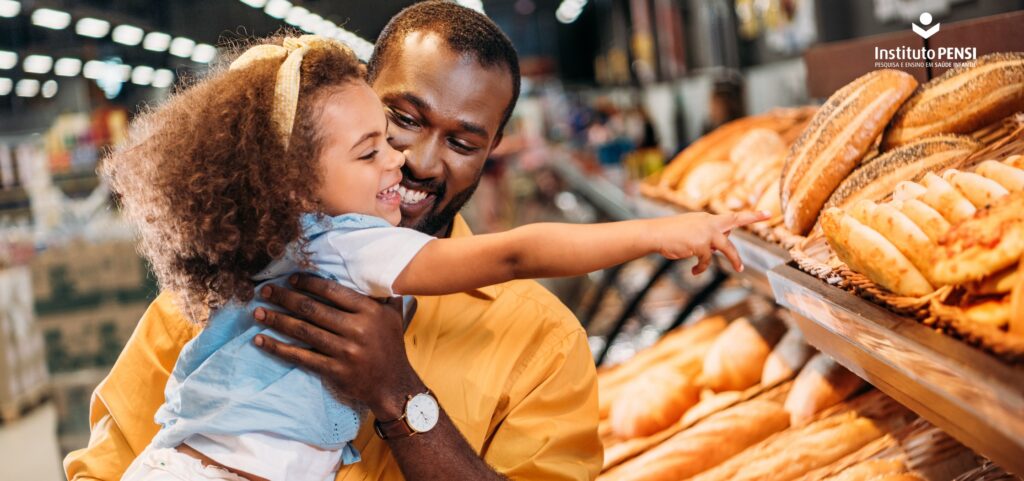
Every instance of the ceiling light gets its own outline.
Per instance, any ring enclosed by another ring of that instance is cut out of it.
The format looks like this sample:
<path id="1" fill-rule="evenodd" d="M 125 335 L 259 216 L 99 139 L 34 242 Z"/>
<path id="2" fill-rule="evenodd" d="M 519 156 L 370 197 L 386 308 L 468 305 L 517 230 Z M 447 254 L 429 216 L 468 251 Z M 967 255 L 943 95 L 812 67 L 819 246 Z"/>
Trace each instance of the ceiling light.
<path id="1" fill-rule="evenodd" d="M 290 2 L 286 0 L 269 0 L 266 5 L 265 10 L 264 8 L 265 13 L 274 18 L 281 19 L 285 17 L 289 12 L 292 6 Z"/>
<path id="2" fill-rule="evenodd" d="M 295 26 L 299 26 L 310 13 L 308 9 L 301 7 L 295 6 L 290 8 L 287 14 L 284 19 L 285 23 Z"/>
<path id="3" fill-rule="evenodd" d="M 71 77 L 76 76 L 81 72 L 82 64 L 81 60 L 74 58 L 66 58 L 59 58 L 54 65 L 54 73 L 59 76 Z"/>
<path id="4" fill-rule="evenodd" d="M 192 61 L 200 63 L 210 63 L 216 56 L 217 50 L 214 46 L 207 44 L 197 44 L 193 50 L 191 57 Z"/>
<path id="5" fill-rule="evenodd" d="M 58 83 L 54 80 L 51 79 L 43 83 L 42 88 L 42 96 L 45 98 L 51 98 L 55 96 L 58 90 Z"/>
<path id="6" fill-rule="evenodd" d="M 56 30 L 60 30 L 65 28 L 71 23 L 71 15 L 65 12 L 57 10 L 45 8 L 41 8 L 34 11 L 31 16 L 32 23 L 39 26 Z"/>
<path id="7" fill-rule="evenodd" d="M 0 69 L 9 69 L 14 68 L 17 64 L 18 60 L 18 56 L 15 52 L 0 50 Z"/>
<path id="8" fill-rule="evenodd" d="M 122 64 L 110 64 L 110 67 L 115 73 L 122 82 L 128 82 L 133 74 L 133 70 L 130 65 Z"/>
<path id="9" fill-rule="evenodd" d="M 267 1 L 268 0 L 241 0 L 244 4 L 248 5 L 254 8 L 262 8 L 266 5 Z"/>
<path id="10" fill-rule="evenodd" d="M 149 85 L 153 79 L 155 70 L 151 67 L 147 66 L 137 66 L 132 70 L 131 77 L 131 82 L 137 85 Z"/>
<path id="11" fill-rule="evenodd" d="M 35 74 L 45 74 L 49 72 L 53 65 L 53 61 L 52 57 L 43 55 L 28 55 L 23 62 L 23 68 L 25 72 Z"/>
<path id="12" fill-rule="evenodd" d="M 13 88 L 13 81 L 8 78 L 0 78 L 0 96 L 4 96 L 10 94 Z"/>
<path id="13" fill-rule="evenodd" d="M 173 84 L 174 78 L 174 73 L 167 69 L 160 69 L 155 71 L 152 81 L 152 86 L 159 88 L 165 88 L 169 87 Z"/>
<path id="14" fill-rule="evenodd" d="M 15 92 L 17 96 L 24 97 L 33 97 L 38 94 L 40 84 L 38 80 L 32 79 L 23 79 L 18 81 L 15 87 Z"/>
<path id="15" fill-rule="evenodd" d="M 115 42 L 130 46 L 138 45 L 142 40 L 145 32 L 140 28 L 130 25 L 121 25 L 115 27 L 112 33 L 112 38 Z"/>
<path id="16" fill-rule="evenodd" d="M 104 20 L 87 17 L 79 20 L 76 25 L 76 33 L 83 36 L 95 38 L 101 38 L 106 36 L 110 30 L 110 23 Z"/>
<path id="17" fill-rule="evenodd" d="M 183 37 L 176 37 L 171 42 L 169 50 L 171 54 L 179 57 L 186 58 L 190 57 L 195 46 L 195 42 L 193 40 Z"/>
<path id="18" fill-rule="evenodd" d="M 157 52 L 162 52 L 167 50 L 171 42 L 171 36 L 165 33 L 159 32 L 151 32 L 146 35 L 142 45 L 144 49 Z"/>
<path id="19" fill-rule="evenodd" d="M 0 0 L 0 17 L 12 18 L 16 16 L 20 13 L 21 7 L 20 2 L 11 0 Z"/>
<path id="20" fill-rule="evenodd" d="M 91 60 L 86 62 L 82 72 L 84 77 L 90 79 L 95 80 L 102 77 L 106 69 L 106 65 L 104 62 L 97 60 Z"/>
<path id="21" fill-rule="evenodd" d="M 323 19 L 320 15 L 314 14 L 310 14 L 305 17 L 300 24 L 299 27 L 305 31 L 309 32 L 313 32 L 319 26 Z"/>
<path id="22" fill-rule="evenodd" d="M 460 5 L 471 9 L 476 11 L 480 13 L 484 13 L 482 0 L 457 0 L 456 3 Z"/>

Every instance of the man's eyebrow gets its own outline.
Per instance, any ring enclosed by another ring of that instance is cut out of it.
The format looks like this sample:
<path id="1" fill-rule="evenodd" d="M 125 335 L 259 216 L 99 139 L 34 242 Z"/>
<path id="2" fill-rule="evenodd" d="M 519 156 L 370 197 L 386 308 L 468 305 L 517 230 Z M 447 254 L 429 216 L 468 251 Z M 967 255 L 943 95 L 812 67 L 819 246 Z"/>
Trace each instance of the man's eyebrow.
<path id="1" fill-rule="evenodd" d="M 397 96 L 413 105 L 413 106 L 422 111 L 428 111 L 432 110 L 429 104 L 420 97 L 410 92 L 403 92 L 397 95 Z M 466 121 L 459 121 L 461 129 L 472 134 L 478 135 L 482 137 L 487 138 L 489 135 L 486 129 L 482 126 L 478 124 Z"/>
<path id="2" fill-rule="evenodd" d="M 423 110 L 432 110 L 428 103 L 424 100 L 418 96 L 410 92 L 402 92 L 399 96 L 403 99 L 412 104 L 417 108 Z"/>
<path id="3" fill-rule="evenodd" d="M 473 123 L 466 121 L 459 121 L 460 125 L 462 129 L 470 133 L 478 135 L 482 137 L 487 138 L 489 134 L 486 129 L 478 124 Z"/>

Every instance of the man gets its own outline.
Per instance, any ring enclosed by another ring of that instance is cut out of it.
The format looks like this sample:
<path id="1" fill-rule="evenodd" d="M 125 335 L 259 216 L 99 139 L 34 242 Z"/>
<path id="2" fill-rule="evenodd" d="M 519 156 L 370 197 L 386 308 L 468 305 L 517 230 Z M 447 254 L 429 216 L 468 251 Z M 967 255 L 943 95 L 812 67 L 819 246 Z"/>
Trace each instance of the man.
<path id="1" fill-rule="evenodd" d="M 479 480 L 516 479 L 573 480 L 594 478 L 601 465 L 595 372 L 585 333 L 566 308 L 533 281 L 518 281 L 456 295 L 419 298 L 408 322 L 394 309 L 317 278 L 295 278 L 295 290 L 271 289 L 260 294 L 294 315 L 258 310 L 254 315 L 259 321 L 312 347 L 308 350 L 258 337 L 257 344 L 273 354 L 322 374 L 342 394 L 365 404 L 371 412 L 354 444 L 363 460 L 340 471 L 337 480 Z M 472 235 L 457 213 L 476 187 L 487 155 L 501 141 L 501 131 L 519 95 L 518 59 L 510 42 L 492 21 L 474 11 L 446 2 L 424 2 L 401 11 L 382 32 L 368 67 L 370 83 L 388 108 L 393 144 L 407 156 L 402 185 L 403 225 L 439 236 Z M 71 453 L 64 462 L 69 479 L 116 480 L 158 430 L 152 416 L 163 400 L 163 388 L 182 346 L 198 333 L 175 309 L 170 293 L 163 293 L 149 308 L 111 372 L 94 394 L 91 413 L 92 434 L 88 448 Z M 423 404 L 413 411 L 413 400 L 437 399 L 436 420 L 423 417 Z"/>

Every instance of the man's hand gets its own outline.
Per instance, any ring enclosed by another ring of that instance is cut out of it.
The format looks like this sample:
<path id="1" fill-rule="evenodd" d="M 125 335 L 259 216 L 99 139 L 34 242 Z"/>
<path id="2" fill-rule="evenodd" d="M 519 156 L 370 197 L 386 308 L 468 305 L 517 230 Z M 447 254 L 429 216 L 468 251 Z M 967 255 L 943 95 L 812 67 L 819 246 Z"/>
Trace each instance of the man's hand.
<path id="1" fill-rule="evenodd" d="M 265 351 L 302 367 L 318 373 L 344 396 L 364 402 L 377 418 L 385 421 L 401 417 L 407 395 L 425 392 L 426 388 L 409 363 L 404 346 L 402 317 L 395 305 L 381 303 L 331 281 L 308 275 L 294 275 L 288 280 L 295 290 L 266 285 L 258 295 L 302 318 L 257 307 L 253 314 L 257 322 L 312 347 L 304 348 L 284 343 L 266 336 L 257 336 L 254 342 Z M 323 299 L 328 303 L 320 302 L 316 298 Z"/>

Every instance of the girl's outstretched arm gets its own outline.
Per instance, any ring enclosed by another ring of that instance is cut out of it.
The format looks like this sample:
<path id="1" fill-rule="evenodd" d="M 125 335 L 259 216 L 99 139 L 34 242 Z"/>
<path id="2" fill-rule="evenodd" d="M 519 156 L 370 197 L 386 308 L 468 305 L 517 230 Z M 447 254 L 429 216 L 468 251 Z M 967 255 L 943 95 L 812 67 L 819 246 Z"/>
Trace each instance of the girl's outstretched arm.
<path id="1" fill-rule="evenodd" d="M 696 257 L 700 260 L 693 270 L 696 275 L 707 268 L 715 250 L 721 251 L 738 271 L 743 269 L 739 257 L 727 236 L 732 229 L 767 219 L 767 213 L 743 212 L 723 215 L 692 213 L 669 217 L 600 224 L 568 224 L 546 223 L 531 224 L 500 233 L 458 238 L 432 240 L 418 253 L 393 283 L 394 293 L 406 295 L 441 295 L 461 292 L 515 279 L 575 276 L 606 268 L 654 253 L 673 259 Z"/>

